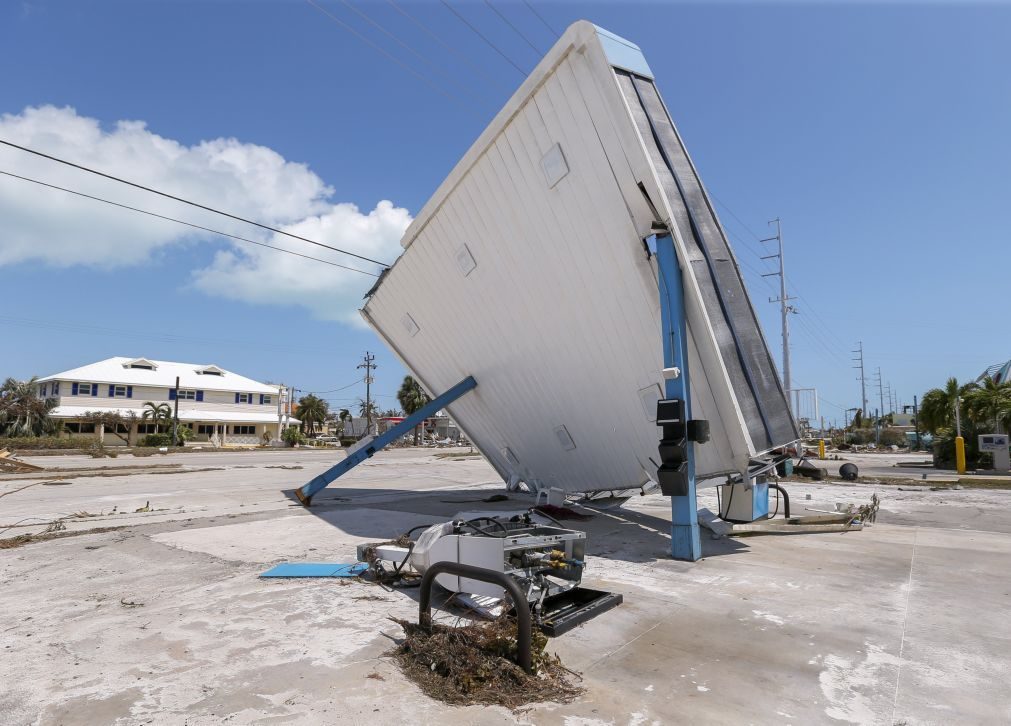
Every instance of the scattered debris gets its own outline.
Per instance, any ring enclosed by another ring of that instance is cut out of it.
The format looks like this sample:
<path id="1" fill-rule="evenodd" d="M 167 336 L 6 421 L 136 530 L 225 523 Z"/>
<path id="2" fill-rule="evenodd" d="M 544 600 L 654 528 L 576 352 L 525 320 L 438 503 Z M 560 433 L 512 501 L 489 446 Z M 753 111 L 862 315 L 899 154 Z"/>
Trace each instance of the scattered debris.
<path id="1" fill-rule="evenodd" d="M 152 510 L 150 506 L 150 501 L 148 500 L 144 507 L 139 508 L 135 510 L 135 513 L 142 513 L 151 512 Z"/>
<path id="2" fill-rule="evenodd" d="M 382 675 L 374 671 L 365 676 L 366 678 L 380 681 L 385 681 L 386 679 Z"/>
<path id="3" fill-rule="evenodd" d="M 296 470 L 300 470 L 304 468 L 303 466 L 299 465 L 269 465 L 264 468 L 271 469 Z"/>
<path id="4" fill-rule="evenodd" d="M 417 624 L 398 619 L 392 619 L 404 629 L 406 637 L 390 654 L 400 666 L 405 675 L 430 697 L 454 705 L 486 704 L 504 706 L 514 710 L 529 703 L 542 702 L 570 703 L 584 690 L 572 682 L 570 676 L 579 676 L 563 666 L 559 658 L 544 652 L 548 638 L 536 630 L 533 635 L 533 664 L 535 675 L 528 675 L 514 660 L 517 654 L 516 625 L 511 619 L 502 618 L 488 623 L 475 623 L 455 628 L 437 624 L 429 630 Z"/>
<path id="5" fill-rule="evenodd" d="M 31 464 L 18 460 L 6 447 L 0 450 L 0 472 L 13 473 L 34 472 L 45 471 L 44 467 Z"/>
<path id="6" fill-rule="evenodd" d="M 0 539 L 0 550 L 7 549 L 12 549 L 33 542 L 38 542 L 61 538 L 92 534 L 96 534 L 119 530 L 126 528 L 123 526 L 114 526 L 112 527 L 103 527 L 85 530 L 73 531 L 58 531 L 46 532 L 38 534 L 26 534 L 4 539 Z"/>
<path id="7" fill-rule="evenodd" d="M 0 493 L 0 498 L 23 490 L 31 487 L 41 482 L 34 482 L 34 483 L 12 490 Z"/>
<path id="8" fill-rule="evenodd" d="M 856 465 L 851 463 L 847 463 L 840 465 L 839 474 L 842 479 L 846 481 L 855 481 L 858 477 L 858 469 Z"/>
<path id="9" fill-rule="evenodd" d="M 880 500 L 877 494 L 873 492 L 870 504 L 860 506 L 857 510 L 857 515 L 862 523 L 869 524 L 876 522 L 876 516 L 880 507 Z"/>
<path id="10" fill-rule="evenodd" d="M 143 607 L 144 603 L 137 602 L 133 601 L 127 601 L 121 598 L 120 603 L 122 606 L 130 608 L 133 607 Z"/>

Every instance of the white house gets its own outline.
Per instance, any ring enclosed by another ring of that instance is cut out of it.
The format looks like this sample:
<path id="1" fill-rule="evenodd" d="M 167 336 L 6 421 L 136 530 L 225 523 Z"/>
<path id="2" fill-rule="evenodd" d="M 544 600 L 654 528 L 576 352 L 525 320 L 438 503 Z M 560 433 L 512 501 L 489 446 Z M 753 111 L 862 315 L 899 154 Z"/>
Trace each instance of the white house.
<path id="1" fill-rule="evenodd" d="M 142 419 L 148 402 L 178 407 L 178 420 L 194 432 L 193 441 L 208 442 L 215 438 L 220 445 L 261 443 L 266 433 L 271 440 L 278 439 L 283 425 L 300 423 L 289 417 L 282 418 L 282 387 L 262 383 L 212 365 L 115 357 L 39 379 L 38 395 L 43 398 L 56 399 L 57 405 L 50 415 L 64 422 L 66 433 L 95 433 L 108 445 L 135 444 L 139 434 L 154 433 L 154 424 Z M 84 414 L 88 412 L 115 412 L 128 417 L 132 411 L 138 418 L 128 427 L 124 426 L 118 431 L 106 431 L 102 425 L 88 421 Z"/>

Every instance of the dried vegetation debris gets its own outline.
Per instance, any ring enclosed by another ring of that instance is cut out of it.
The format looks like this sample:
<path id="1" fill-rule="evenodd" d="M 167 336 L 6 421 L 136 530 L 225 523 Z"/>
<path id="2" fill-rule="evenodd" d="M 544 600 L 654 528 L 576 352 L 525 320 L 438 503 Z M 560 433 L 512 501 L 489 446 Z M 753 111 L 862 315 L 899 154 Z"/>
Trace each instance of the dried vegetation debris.
<path id="1" fill-rule="evenodd" d="M 453 627 L 435 624 L 430 631 L 418 624 L 393 618 L 405 631 L 406 637 L 389 655 L 398 663 L 405 675 L 430 697 L 454 705 L 500 705 L 512 709 L 536 702 L 570 703 L 584 690 L 570 679 L 577 674 L 564 667 L 558 657 L 545 652 L 547 637 L 535 629 L 532 644 L 534 675 L 527 674 L 515 661 L 517 654 L 517 629 L 514 621 L 506 617 L 494 621 Z"/>

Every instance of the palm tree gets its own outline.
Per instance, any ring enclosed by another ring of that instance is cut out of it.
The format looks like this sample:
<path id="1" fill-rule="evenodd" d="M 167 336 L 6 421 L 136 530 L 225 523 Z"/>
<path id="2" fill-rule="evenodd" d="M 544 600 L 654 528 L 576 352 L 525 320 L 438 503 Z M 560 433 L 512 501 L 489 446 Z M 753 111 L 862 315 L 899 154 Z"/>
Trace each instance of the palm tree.
<path id="1" fill-rule="evenodd" d="M 372 421 L 378 418 L 378 407 L 375 401 L 371 401 L 367 403 L 364 399 L 358 399 L 358 410 L 361 417 Z"/>
<path id="2" fill-rule="evenodd" d="M 145 402 L 144 409 L 141 418 L 144 422 L 150 419 L 155 428 L 155 433 L 160 433 L 163 424 L 166 428 L 170 426 L 172 421 L 173 415 L 172 408 L 166 403 Z"/>
<path id="3" fill-rule="evenodd" d="M 0 387 L 0 434 L 7 436 L 39 436 L 53 430 L 55 424 L 49 415 L 56 405 L 56 399 L 41 399 L 37 393 L 37 377 L 33 377 L 27 381 L 20 381 L 8 377 Z"/>
<path id="4" fill-rule="evenodd" d="M 338 418 L 340 422 L 339 427 L 339 434 L 342 435 L 344 434 L 345 426 L 346 421 L 352 418 L 350 411 L 345 408 L 339 411 Z"/>
<path id="5" fill-rule="evenodd" d="M 307 430 L 310 435 L 314 433 L 316 429 L 316 425 L 324 422 L 329 411 L 328 403 L 324 400 L 311 393 L 299 399 L 298 403 L 297 416 L 301 420 L 303 430 Z"/>
<path id="6" fill-rule="evenodd" d="M 923 429 L 931 434 L 935 434 L 941 429 L 951 429 L 955 427 L 956 408 L 959 404 L 959 400 L 977 387 L 973 382 L 960 386 L 956 378 L 952 377 L 947 380 L 945 387 L 932 389 L 925 394 L 919 408 L 918 422 Z"/>
<path id="7" fill-rule="evenodd" d="M 982 385 L 978 385 L 966 393 L 964 401 L 967 417 L 978 425 L 993 426 L 992 432 L 1001 434 L 1001 428 L 1008 426 L 1011 421 L 1011 382 L 999 383 L 987 375 L 982 381 Z"/>
<path id="8" fill-rule="evenodd" d="M 431 400 L 421 387 L 419 383 L 412 376 L 408 375 L 404 379 L 397 394 L 397 398 L 405 414 L 410 415 L 418 411 Z M 414 444 L 416 447 L 419 443 L 420 429 L 420 424 L 414 429 Z"/>

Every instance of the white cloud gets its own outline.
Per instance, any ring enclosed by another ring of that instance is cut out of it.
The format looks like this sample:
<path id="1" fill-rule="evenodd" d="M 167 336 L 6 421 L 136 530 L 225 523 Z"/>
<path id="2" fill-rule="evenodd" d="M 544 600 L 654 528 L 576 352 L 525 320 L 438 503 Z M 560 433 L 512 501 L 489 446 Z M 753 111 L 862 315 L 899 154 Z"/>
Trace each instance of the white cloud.
<path id="1" fill-rule="evenodd" d="M 95 119 L 78 115 L 73 109 L 44 106 L 0 116 L 0 138 L 242 216 L 389 263 L 400 253 L 399 239 L 410 220 L 408 212 L 384 200 L 365 215 L 352 204 L 332 202 L 332 190 L 304 164 L 290 162 L 267 147 L 221 138 L 188 146 L 152 133 L 142 121 L 120 121 L 107 130 Z M 33 261 L 56 266 L 123 267 L 150 262 L 161 250 L 223 238 L 0 175 L 0 266 Z M 350 320 L 374 278 L 238 242 L 226 242 L 228 249 L 218 253 L 209 268 L 194 271 L 193 286 L 208 294 L 263 304 L 300 304 L 320 318 Z M 374 265 L 246 225 L 0 145 L 0 169 L 340 263 L 375 271 Z"/>
<path id="2" fill-rule="evenodd" d="M 195 286 L 200 290 L 238 300 L 267 304 L 297 304 L 307 308 L 317 317 L 357 324 L 361 322 L 356 310 L 362 303 L 362 296 L 374 283 L 376 278 L 260 248 L 239 255 L 231 251 L 219 252 L 210 266 L 195 273 Z M 369 214 L 362 214 L 354 204 L 337 204 L 325 213 L 284 227 L 285 231 L 329 244 L 374 259 L 390 263 L 401 251 L 399 241 L 411 218 L 406 209 L 394 207 L 393 203 L 383 200 Z M 375 265 L 307 245 L 309 254 L 360 269 L 376 270 Z M 268 243 L 278 246 L 290 247 L 291 239 L 277 235 Z"/>

